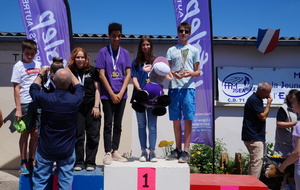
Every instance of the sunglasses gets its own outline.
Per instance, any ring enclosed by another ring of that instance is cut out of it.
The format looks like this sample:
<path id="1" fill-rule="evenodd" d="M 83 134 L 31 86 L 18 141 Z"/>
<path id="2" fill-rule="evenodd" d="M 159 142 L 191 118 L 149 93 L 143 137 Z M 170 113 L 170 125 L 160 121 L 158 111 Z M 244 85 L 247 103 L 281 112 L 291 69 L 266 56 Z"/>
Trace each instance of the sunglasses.
<path id="1" fill-rule="evenodd" d="M 191 32 L 188 30 L 179 30 L 179 33 L 183 33 L 188 34 Z"/>

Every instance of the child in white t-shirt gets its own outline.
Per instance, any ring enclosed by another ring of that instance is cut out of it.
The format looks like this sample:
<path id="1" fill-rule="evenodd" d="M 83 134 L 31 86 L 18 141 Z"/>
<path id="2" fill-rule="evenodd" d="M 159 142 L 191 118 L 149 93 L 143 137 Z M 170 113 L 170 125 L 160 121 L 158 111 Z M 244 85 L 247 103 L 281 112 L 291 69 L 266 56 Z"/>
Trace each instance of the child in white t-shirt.
<path id="1" fill-rule="evenodd" d="M 33 60 L 37 52 L 37 46 L 36 42 L 32 40 L 27 39 L 22 42 L 22 60 L 19 61 L 14 65 L 11 80 L 13 84 L 14 92 L 14 97 L 16 108 L 15 117 L 16 121 L 23 120 L 26 125 L 26 132 L 22 133 L 19 140 L 19 144 L 21 159 L 21 163 L 20 172 L 25 175 L 30 173 L 33 166 L 34 158 L 37 145 L 38 133 L 38 127 L 40 123 L 40 112 L 35 104 L 32 100 L 30 96 L 29 91 L 30 86 L 33 82 L 39 72 L 41 67 L 41 63 Z M 27 147 L 29 147 L 29 160 L 27 160 Z M 30 134 L 30 140 L 28 146 L 28 140 Z"/>

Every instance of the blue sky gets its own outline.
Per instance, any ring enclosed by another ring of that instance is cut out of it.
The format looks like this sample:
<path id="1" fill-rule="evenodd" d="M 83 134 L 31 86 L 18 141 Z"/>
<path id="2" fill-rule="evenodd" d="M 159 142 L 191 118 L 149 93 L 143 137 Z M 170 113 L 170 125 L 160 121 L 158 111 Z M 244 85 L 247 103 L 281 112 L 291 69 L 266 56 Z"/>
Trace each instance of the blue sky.
<path id="1" fill-rule="evenodd" d="M 73 29 L 73 33 L 102 34 L 106 34 L 108 24 L 112 22 L 118 22 L 123 24 L 123 33 L 137 35 L 143 34 L 150 35 L 176 35 L 176 28 L 174 11 L 173 6 L 173 0 L 116 0 L 112 1 L 88 0 L 81 1 L 75 0 L 69 0 L 69 4 L 71 9 Z M 280 37 L 300 37 L 300 0 L 211 0 L 212 10 L 212 16 L 213 36 L 257 36 L 258 28 L 267 29 L 265 28 L 280 29 Z M 23 25 L 21 15 L 19 8 L 18 0 L 2 0 L 0 15 L 1 20 L 0 25 L 0 32 L 25 32 Z"/>

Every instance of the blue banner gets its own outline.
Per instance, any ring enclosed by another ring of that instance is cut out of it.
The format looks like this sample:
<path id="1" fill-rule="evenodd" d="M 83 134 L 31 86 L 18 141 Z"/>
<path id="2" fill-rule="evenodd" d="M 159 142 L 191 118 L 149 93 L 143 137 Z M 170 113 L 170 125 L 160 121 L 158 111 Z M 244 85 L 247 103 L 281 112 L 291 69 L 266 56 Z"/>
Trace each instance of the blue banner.
<path id="1" fill-rule="evenodd" d="M 213 71 L 212 48 L 211 14 L 210 4 L 210 0 L 173 0 L 174 4 L 177 25 L 183 22 L 187 22 L 191 24 L 192 28 L 191 35 L 189 39 L 189 43 L 193 45 L 199 49 L 200 55 L 200 65 L 201 75 L 195 79 L 196 85 L 196 109 L 195 118 L 193 122 L 193 130 L 191 142 L 194 143 L 201 143 L 209 145 L 214 147 L 214 117 L 213 110 L 214 112 L 213 93 Z"/>
<path id="2" fill-rule="evenodd" d="M 64 64 L 66 64 L 66 60 L 69 59 L 71 48 L 71 40 L 72 30 L 69 11 L 69 6 L 66 0 L 19 0 L 20 9 L 26 33 L 28 39 L 31 39 L 37 42 L 38 47 L 38 51 L 35 59 L 41 62 L 43 66 L 47 66 L 51 65 L 53 57 L 59 57 L 65 59 Z"/>

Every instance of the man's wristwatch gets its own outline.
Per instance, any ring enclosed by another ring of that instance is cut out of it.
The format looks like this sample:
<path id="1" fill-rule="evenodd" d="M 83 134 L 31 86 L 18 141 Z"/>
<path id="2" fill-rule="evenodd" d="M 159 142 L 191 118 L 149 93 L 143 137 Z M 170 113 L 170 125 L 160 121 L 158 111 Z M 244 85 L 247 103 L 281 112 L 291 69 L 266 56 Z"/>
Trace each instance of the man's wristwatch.
<path id="1" fill-rule="evenodd" d="M 43 79 L 43 75 L 41 75 L 40 72 L 37 76 L 41 78 L 42 79 Z"/>

